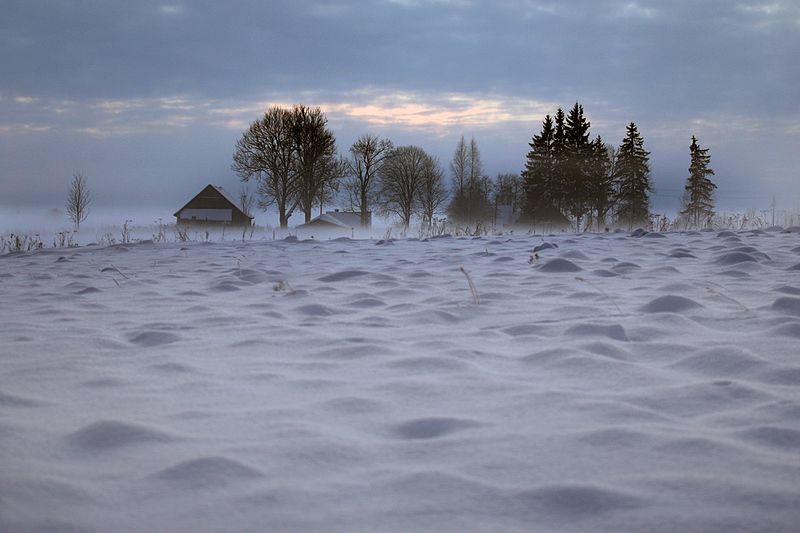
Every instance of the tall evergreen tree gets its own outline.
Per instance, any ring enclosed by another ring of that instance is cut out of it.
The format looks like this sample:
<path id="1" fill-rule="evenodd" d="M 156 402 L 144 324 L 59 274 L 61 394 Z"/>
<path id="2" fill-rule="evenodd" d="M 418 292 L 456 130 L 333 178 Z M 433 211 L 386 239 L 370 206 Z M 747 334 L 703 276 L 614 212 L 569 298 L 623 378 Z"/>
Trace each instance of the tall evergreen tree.
<path id="1" fill-rule="evenodd" d="M 639 133 L 635 123 L 631 122 L 627 128 L 627 134 L 620 147 L 616 164 L 615 175 L 617 186 L 616 197 L 618 222 L 628 222 L 630 230 L 635 225 L 649 223 L 649 193 L 653 191 L 650 179 L 649 154 L 643 147 L 643 139 Z"/>
<path id="2" fill-rule="evenodd" d="M 605 226 L 607 215 L 614 205 L 615 190 L 614 185 L 614 170 L 615 152 L 613 148 L 603 142 L 602 138 L 598 135 L 591 143 L 591 154 L 588 174 L 589 216 L 594 212 L 595 216 L 596 229 L 600 230 Z"/>
<path id="3" fill-rule="evenodd" d="M 526 165 L 522 175 L 524 182 L 525 204 L 523 212 L 523 218 L 533 224 L 561 224 L 565 221 L 563 216 L 554 205 L 555 197 L 552 180 L 555 163 L 554 145 L 555 141 L 555 125 L 552 117 L 547 115 L 542 124 L 542 129 L 539 135 L 534 135 L 529 145 L 531 149 L 527 155 Z"/>
<path id="4" fill-rule="evenodd" d="M 590 178 L 589 174 L 591 161 L 593 154 L 592 147 L 589 141 L 589 133 L 590 123 L 585 117 L 583 108 L 577 101 L 566 117 L 564 129 L 564 149 L 563 198 L 562 208 L 575 219 L 576 230 L 580 231 L 583 216 L 589 210 L 590 192 Z"/>
<path id="5" fill-rule="evenodd" d="M 718 187 L 707 177 L 716 174 L 709 166 L 710 162 L 709 149 L 702 149 L 697 142 L 696 136 L 692 136 L 692 142 L 690 146 L 690 160 L 689 175 L 685 187 L 684 204 L 679 214 L 696 227 L 700 227 L 701 223 L 706 223 L 714 215 L 714 208 L 713 191 Z"/>
<path id="6" fill-rule="evenodd" d="M 568 171 L 567 166 L 566 128 L 565 123 L 566 118 L 563 110 L 559 107 L 555 115 L 555 128 L 553 133 L 552 152 L 552 165 L 550 174 L 547 179 L 547 189 L 555 207 L 563 214 L 565 201 L 567 195 L 566 176 Z"/>

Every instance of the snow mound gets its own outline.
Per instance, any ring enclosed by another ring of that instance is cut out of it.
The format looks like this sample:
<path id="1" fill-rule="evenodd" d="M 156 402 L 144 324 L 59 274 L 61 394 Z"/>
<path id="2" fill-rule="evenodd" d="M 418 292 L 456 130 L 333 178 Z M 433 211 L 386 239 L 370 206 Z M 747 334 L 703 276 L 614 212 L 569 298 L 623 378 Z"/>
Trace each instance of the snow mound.
<path id="1" fill-rule="evenodd" d="M 536 253 L 547 249 L 551 249 L 558 248 L 558 245 L 553 243 L 548 242 L 544 242 L 544 243 L 538 245 L 533 248 L 533 253 Z"/>
<path id="2" fill-rule="evenodd" d="M 0 390 L 0 407 L 37 407 L 43 405 L 40 401 L 35 400 L 12 394 L 5 393 Z"/>
<path id="3" fill-rule="evenodd" d="M 475 421 L 453 418 L 437 417 L 432 418 L 423 418 L 411 420 L 398 425 L 393 430 L 394 434 L 401 439 L 413 440 L 422 439 L 433 439 L 446 436 L 457 432 L 480 426 Z"/>
<path id="4" fill-rule="evenodd" d="M 585 323 L 587 324 L 578 324 L 570 327 L 565 331 L 564 335 L 568 337 L 595 337 L 593 336 L 605 337 L 614 340 L 626 342 L 628 339 L 625 329 L 622 325 L 616 324 L 607 325 L 601 324 Z"/>
<path id="5" fill-rule="evenodd" d="M 634 495 L 623 492 L 590 485 L 553 485 L 520 492 L 516 498 L 527 507 L 535 509 L 548 515 L 554 515 L 558 517 L 585 517 L 607 513 L 634 509 L 647 505 L 646 500 Z"/>
<path id="6" fill-rule="evenodd" d="M 174 343 L 180 341 L 182 337 L 180 335 L 167 331 L 145 329 L 129 334 L 127 337 L 128 341 L 133 344 L 143 347 L 154 347 Z"/>
<path id="7" fill-rule="evenodd" d="M 369 273 L 363 270 L 351 269 L 349 270 L 345 270 L 321 277 L 319 280 L 325 282 L 337 282 L 367 275 Z"/>
<path id="8" fill-rule="evenodd" d="M 324 305 L 318 304 L 310 304 L 301 306 L 295 308 L 294 311 L 300 314 L 311 317 L 325 317 L 333 315 L 338 312 L 330 307 Z"/>
<path id="9" fill-rule="evenodd" d="M 747 375 L 751 370 L 761 367 L 766 364 L 763 360 L 743 350 L 733 347 L 722 347 L 709 349 L 683 359 L 674 364 L 673 367 L 694 372 L 702 375 L 721 376 L 736 376 Z"/>
<path id="10" fill-rule="evenodd" d="M 702 305 L 692 299 L 677 295 L 668 294 L 654 299 L 640 308 L 642 311 L 648 313 L 680 313 L 686 311 L 703 307 Z"/>
<path id="11" fill-rule="evenodd" d="M 792 322 L 788 323 L 782 324 L 771 329 L 771 332 L 775 335 L 791 337 L 795 338 L 800 339 L 800 322 Z"/>
<path id="12" fill-rule="evenodd" d="M 792 297 L 780 297 L 773 302 L 771 308 L 776 311 L 786 314 L 800 316 L 800 298 Z"/>
<path id="13" fill-rule="evenodd" d="M 577 272 L 583 270 L 578 265 L 566 259 L 560 258 L 556 258 L 548 261 L 538 268 L 539 272 L 556 273 L 564 273 Z"/>
<path id="14" fill-rule="evenodd" d="M 800 451 L 800 431 L 791 428 L 771 426 L 761 426 L 736 433 L 738 436 L 756 444 L 783 451 L 793 452 Z"/>
<path id="15" fill-rule="evenodd" d="M 191 489 L 203 488 L 216 489 L 227 485 L 259 479 L 263 477 L 262 473 L 256 469 L 225 457 L 212 456 L 193 459 L 181 462 L 157 473 L 156 477 L 160 480 Z"/>
<path id="16" fill-rule="evenodd" d="M 746 262 L 758 262 L 756 258 L 752 255 L 744 252 L 730 252 L 718 256 L 714 261 L 715 264 L 725 266 L 729 266 Z"/>
<path id="17" fill-rule="evenodd" d="M 181 340 L 181 335 L 167 331 L 145 329 L 128 334 L 128 342 L 147 348 L 151 348 L 154 346 L 161 346 L 165 344 L 170 344 Z"/>
<path id="18" fill-rule="evenodd" d="M 157 443 L 172 442 L 174 438 L 163 432 L 141 425 L 113 420 L 102 420 L 86 426 L 68 436 L 68 440 L 74 447 L 86 452 L 96 452 L 149 443 Z"/>

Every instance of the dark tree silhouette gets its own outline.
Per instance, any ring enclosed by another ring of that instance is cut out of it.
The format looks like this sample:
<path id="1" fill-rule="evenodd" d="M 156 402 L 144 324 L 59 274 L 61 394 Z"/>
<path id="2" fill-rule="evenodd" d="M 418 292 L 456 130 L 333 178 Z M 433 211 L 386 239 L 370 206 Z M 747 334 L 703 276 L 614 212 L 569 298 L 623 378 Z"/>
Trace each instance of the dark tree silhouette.
<path id="1" fill-rule="evenodd" d="M 488 219 L 491 213 L 489 197 L 491 188 L 489 178 L 483 174 L 483 166 L 476 140 L 473 137 L 467 145 L 463 135 L 457 144 L 450 166 L 453 184 L 453 195 L 447 210 L 450 218 L 457 222 L 471 223 Z"/>
<path id="2" fill-rule="evenodd" d="M 450 168 L 453 181 L 453 192 L 455 197 L 466 194 L 465 193 L 471 173 L 470 164 L 471 159 L 468 147 L 462 134 L 458 142 L 452 159 L 450 163 Z"/>
<path id="3" fill-rule="evenodd" d="M 643 139 L 639 133 L 635 124 L 631 122 L 627 128 L 627 134 L 620 146 L 615 168 L 617 213 L 618 221 L 627 222 L 630 229 L 639 224 L 643 225 L 649 223 L 649 194 L 652 190 L 650 179 L 649 154 L 643 147 Z"/>
<path id="4" fill-rule="evenodd" d="M 257 183 L 258 206 L 264 211 L 273 204 L 277 206 L 281 228 L 288 228 L 288 220 L 298 205 L 304 213 L 306 222 L 311 219 L 313 207 L 325 198 L 328 190 L 336 188 L 335 183 L 341 176 L 341 167 L 336 156 L 335 136 L 327 127 L 327 120 L 319 108 L 296 106 L 291 110 L 279 107 L 270 108 L 260 120 L 252 123 L 237 142 L 233 157 L 232 168 L 244 182 L 254 179 Z"/>
<path id="5" fill-rule="evenodd" d="M 567 161 L 568 156 L 566 142 L 566 117 L 562 109 L 558 108 L 554 117 L 555 127 L 552 146 L 553 163 L 551 174 L 548 180 L 548 190 L 555 206 L 563 218 L 565 202 L 568 193 L 566 185 L 568 168 Z"/>
<path id="6" fill-rule="evenodd" d="M 371 206 L 375 197 L 378 178 L 383 162 L 393 148 L 392 141 L 370 134 L 364 134 L 350 148 L 350 156 L 347 162 L 347 171 L 349 178 L 344 184 L 352 206 L 360 211 L 360 222 L 362 227 L 368 227 L 371 221 L 370 214 Z"/>
<path id="7" fill-rule="evenodd" d="M 381 212 L 386 215 L 392 214 L 399 217 L 403 225 L 407 228 L 415 211 L 419 196 L 419 189 L 424 178 L 430 167 L 430 156 L 421 148 L 414 146 L 401 146 L 392 150 L 383 162 L 380 174 L 379 195 L 379 207 Z"/>
<path id="8" fill-rule="evenodd" d="M 320 109 L 297 105 L 292 112 L 292 141 L 294 146 L 296 170 L 298 177 L 296 191 L 296 203 L 304 213 L 305 223 L 311 220 L 314 206 L 325 198 L 326 189 L 337 188 L 335 184 L 341 177 L 341 169 L 336 153 L 336 145 L 334 133 L 327 128 L 327 119 Z"/>
<path id="9" fill-rule="evenodd" d="M 81 223 L 88 217 L 91 200 L 91 194 L 87 182 L 86 177 L 79 173 L 75 173 L 67 194 L 66 209 L 67 214 L 77 230 L 79 229 Z"/>
<path id="10" fill-rule="evenodd" d="M 294 113 L 290 110 L 279 107 L 271 107 L 261 119 L 252 123 L 237 142 L 233 157 L 232 168 L 245 183 L 254 178 L 257 184 L 258 206 L 265 211 L 273 202 L 277 206 L 281 228 L 288 228 L 288 219 L 296 205 L 295 200 L 298 188 L 299 177 L 293 133 Z"/>
<path id="11" fill-rule="evenodd" d="M 439 163 L 438 159 L 426 154 L 423 171 L 420 184 L 418 190 L 418 199 L 417 203 L 419 215 L 425 228 L 431 228 L 435 217 L 441 210 L 448 198 L 448 189 L 445 183 L 444 173 Z"/>
<path id="12" fill-rule="evenodd" d="M 583 108 L 577 101 L 566 117 L 564 130 L 563 171 L 562 197 L 561 206 L 574 218 L 577 232 L 581 230 L 583 217 L 590 208 L 590 168 L 593 152 L 589 139 L 590 122 L 585 117 Z"/>
<path id="13" fill-rule="evenodd" d="M 495 223 L 499 206 L 510 206 L 513 222 L 520 216 L 525 199 L 524 180 L 521 175 L 509 173 L 498 174 L 493 185 L 492 198 L 493 208 L 495 212 Z"/>
<path id="14" fill-rule="evenodd" d="M 616 158 L 616 152 L 613 147 L 605 144 L 599 135 L 591 142 L 591 157 L 589 163 L 588 177 L 589 213 L 595 213 L 595 226 L 598 231 L 606 226 L 606 217 L 615 205 L 614 171 Z"/>
<path id="15" fill-rule="evenodd" d="M 684 204 L 679 214 L 699 229 L 701 222 L 706 225 L 714 213 L 714 204 L 713 193 L 717 186 L 707 177 L 715 174 L 713 169 L 709 168 L 710 161 L 709 148 L 701 149 L 695 136 L 692 136 L 692 142 L 690 146 L 690 159 L 689 176 L 685 185 Z"/>
<path id="16" fill-rule="evenodd" d="M 555 131 L 554 122 L 551 116 L 547 115 L 543 121 L 541 133 L 533 136 L 530 146 L 531 150 L 527 153 L 526 167 L 522 174 L 524 182 L 525 202 L 522 219 L 534 225 L 541 224 L 565 225 L 567 221 L 556 207 L 555 203 L 558 189 L 554 182 L 556 162 L 555 145 Z"/>

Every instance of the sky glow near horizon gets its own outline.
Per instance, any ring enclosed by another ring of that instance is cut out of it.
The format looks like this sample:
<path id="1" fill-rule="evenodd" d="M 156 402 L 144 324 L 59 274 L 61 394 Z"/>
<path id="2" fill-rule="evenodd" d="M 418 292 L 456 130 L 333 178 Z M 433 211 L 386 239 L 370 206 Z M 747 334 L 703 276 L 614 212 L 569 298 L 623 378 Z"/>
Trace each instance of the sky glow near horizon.
<path id="1" fill-rule="evenodd" d="M 522 170 L 531 135 L 539 132 L 544 115 L 581 101 L 592 124 L 591 133 L 617 146 L 629 121 L 637 122 L 651 156 L 655 211 L 675 210 L 688 168 L 688 148 L 692 134 L 710 149 L 722 208 L 767 207 L 775 194 L 780 208 L 800 210 L 800 108 L 795 99 L 800 80 L 800 7 L 793 2 L 719 1 L 632 2 L 615 0 L 559 2 L 512 0 L 491 3 L 464 0 L 302 1 L 289 3 L 244 1 L 221 5 L 208 1 L 44 5 L 14 0 L 5 2 L 0 29 L 0 175 L 0 206 L 60 206 L 72 173 L 86 173 L 98 206 L 176 206 L 211 181 L 237 191 L 239 181 L 230 169 L 231 153 L 241 132 L 269 106 L 301 103 L 323 108 L 343 154 L 359 135 L 368 131 L 390 138 L 397 144 L 417 144 L 440 159 L 445 170 L 460 135 L 477 139 L 487 175 Z"/>

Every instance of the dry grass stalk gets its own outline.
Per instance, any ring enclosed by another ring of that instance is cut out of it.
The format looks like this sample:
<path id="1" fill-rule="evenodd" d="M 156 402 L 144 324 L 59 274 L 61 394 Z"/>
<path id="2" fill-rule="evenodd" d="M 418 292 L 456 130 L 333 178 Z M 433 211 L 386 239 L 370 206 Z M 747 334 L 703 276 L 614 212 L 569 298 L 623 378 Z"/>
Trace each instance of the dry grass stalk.
<path id="1" fill-rule="evenodd" d="M 471 294 L 472 294 L 475 304 L 478 305 L 480 304 L 480 297 L 477 290 L 475 285 L 469 273 L 462 267 L 460 267 L 460 271 L 463 273 L 467 280 Z"/>

